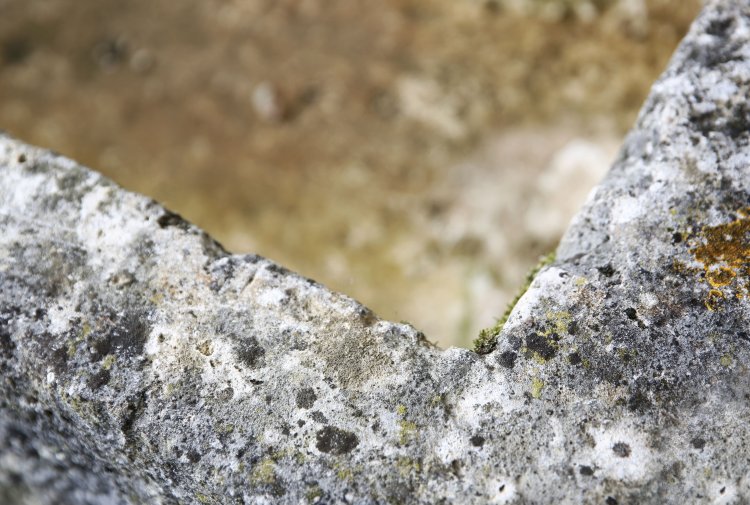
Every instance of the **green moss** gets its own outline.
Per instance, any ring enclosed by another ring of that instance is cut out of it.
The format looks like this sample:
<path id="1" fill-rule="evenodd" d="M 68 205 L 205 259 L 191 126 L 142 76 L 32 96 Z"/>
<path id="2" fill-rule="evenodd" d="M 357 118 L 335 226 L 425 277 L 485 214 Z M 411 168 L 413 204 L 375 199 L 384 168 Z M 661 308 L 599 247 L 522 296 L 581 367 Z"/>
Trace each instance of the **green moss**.
<path id="1" fill-rule="evenodd" d="M 505 315 L 498 323 L 497 325 L 491 328 L 482 329 L 480 332 L 478 337 L 472 342 L 472 350 L 479 354 L 489 354 L 496 346 L 496 339 L 507 319 Z"/>
<path id="2" fill-rule="evenodd" d="M 534 377 L 532 380 L 531 391 L 531 396 L 536 399 L 540 399 L 544 385 L 544 381 L 538 378 Z"/>
<path id="3" fill-rule="evenodd" d="M 160 292 L 155 292 L 149 299 L 150 302 L 154 305 L 160 305 L 164 299 L 164 294 Z"/>
<path id="4" fill-rule="evenodd" d="M 102 364 L 102 369 L 106 370 L 110 370 L 111 368 L 114 364 L 116 360 L 116 359 L 115 355 L 111 354 L 109 354 L 103 359 Z"/>
<path id="5" fill-rule="evenodd" d="M 275 481 L 276 477 L 274 468 L 275 464 L 272 458 L 266 457 L 253 467 L 251 477 L 253 484 L 270 484 Z"/>
<path id="6" fill-rule="evenodd" d="M 70 358 L 74 357 L 76 353 L 78 343 L 79 343 L 78 339 L 69 339 L 67 343 L 67 356 Z"/>
<path id="7" fill-rule="evenodd" d="M 96 408 L 89 402 L 78 396 L 71 396 L 65 395 L 64 398 L 66 402 L 75 413 L 82 419 L 94 425 L 99 425 L 100 422 Z"/>
<path id="8" fill-rule="evenodd" d="M 203 504 L 207 504 L 212 503 L 212 501 L 209 496 L 205 495 L 201 493 L 196 493 L 196 498 L 199 502 Z"/>
<path id="9" fill-rule="evenodd" d="M 79 344 L 85 340 L 90 334 L 92 330 L 91 326 L 88 322 L 84 322 L 81 331 L 77 336 L 73 338 L 68 340 L 67 345 L 67 354 L 70 358 L 74 357 L 77 351 Z"/>
<path id="10" fill-rule="evenodd" d="M 407 413 L 407 409 L 405 405 L 398 405 L 396 409 L 398 416 L 402 418 L 399 424 L 399 445 L 405 445 L 411 441 L 416 436 L 417 430 L 417 425 L 413 422 L 407 421 L 405 417 Z"/>
<path id="11" fill-rule="evenodd" d="M 472 347 L 473 351 L 479 354 L 487 354 L 493 351 L 497 344 L 497 337 L 499 336 L 513 309 L 523 295 L 528 289 L 534 279 L 541 269 L 555 261 L 556 255 L 555 250 L 540 259 L 539 263 L 527 274 L 525 281 L 518 293 L 508 305 L 503 315 L 493 327 L 481 330 L 478 337 L 474 341 Z"/>
<path id="12" fill-rule="evenodd" d="M 532 358 L 537 364 L 541 365 L 545 365 L 547 362 L 547 360 L 541 356 L 537 351 L 533 352 Z M 524 353 L 526 352 L 528 351 L 524 351 Z"/>
<path id="13" fill-rule="evenodd" d="M 234 432 L 235 428 L 236 427 L 232 424 L 226 423 L 228 424 L 218 424 L 215 426 L 215 430 L 217 433 L 224 434 L 228 435 Z"/>
<path id="14" fill-rule="evenodd" d="M 341 480 L 350 482 L 354 480 L 355 476 L 362 473 L 363 467 L 359 465 L 352 466 L 349 461 L 340 461 L 333 464 L 333 468 L 336 472 L 337 477 Z"/>
<path id="15" fill-rule="evenodd" d="M 572 317 L 570 313 L 566 311 L 548 311 L 546 314 L 547 323 L 550 325 L 548 329 L 540 333 L 545 336 L 549 336 L 555 333 L 559 335 L 567 334 L 569 325 L 572 321 Z"/>
<path id="16" fill-rule="evenodd" d="M 421 469 L 421 465 L 419 461 L 411 458 L 405 457 L 399 457 L 396 461 L 396 467 L 399 472 L 400 476 L 406 477 L 413 473 L 419 473 Z"/>
<path id="17" fill-rule="evenodd" d="M 286 458 L 290 458 L 294 456 L 294 450 L 290 448 L 284 449 L 279 449 L 275 451 L 271 454 L 271 458 L 274 462 L 278 462 L 278 461 Z"/>
<path id="18" fill-rule="evenodd" d="M 305 494 L 305 497 L 308 503 L 315 503 L 322 498 L 323 494 L 321 489 L 318 485 L 314 485 L 309 488 Z"/>
<path id="19" fill-rule="evenodd" d="M 83 403 L 79 396 L 71 396 L 67 397 L 68 403 L 74 411 L 83 417 L 84 414 L 83 409 Z"/>
<path id="20" fill-rule="evenodd" d="M 399 445 L 405 445 L 415 438 L 417 434 L 417 425 L 413 422 L 402 420 L 399 425 Z"/>
<path id="21" fill-rule="evenodd" d="M 637 356 L 637 351 L 634 349 L 623 349 L 621 348 L 616 351 L 620 359 L 625 362 L 630 362 L 634 360 Z"/>

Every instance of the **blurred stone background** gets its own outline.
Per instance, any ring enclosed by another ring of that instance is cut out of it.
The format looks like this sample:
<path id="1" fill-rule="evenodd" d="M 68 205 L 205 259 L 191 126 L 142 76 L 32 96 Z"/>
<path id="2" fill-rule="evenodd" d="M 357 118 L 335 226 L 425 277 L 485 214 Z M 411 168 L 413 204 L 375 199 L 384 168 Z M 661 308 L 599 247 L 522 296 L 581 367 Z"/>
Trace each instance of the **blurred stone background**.
<path id="1" fill-rule="evenodd" d="M 210 232 L 232 252 L 256 252 L 360 300 L 387 319 L 408 321 L 442 346 L 468 345 L 480 328 L 492 325 L 539 256 L 552 250 L 572 215 L 607 168 L 648 91 L 701 6 L 697 0 L 71 0 L 0 0 L 0 128 L 26 141 L 48 147 L 99 170 L 130 189 L 150 195 Z"/>

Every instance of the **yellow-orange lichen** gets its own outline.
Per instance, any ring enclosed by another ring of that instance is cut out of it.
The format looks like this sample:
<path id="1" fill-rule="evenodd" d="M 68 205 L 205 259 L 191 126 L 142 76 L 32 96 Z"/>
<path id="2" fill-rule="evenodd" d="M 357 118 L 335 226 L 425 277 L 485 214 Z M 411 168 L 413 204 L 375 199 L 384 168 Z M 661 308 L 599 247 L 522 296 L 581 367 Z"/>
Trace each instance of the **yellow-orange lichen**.
<path id="1" fill-rule="evenodd" d="M 700 243 L 690 250 L 696 260 L 703 264 L 705 278 L 711 288 L 705 300 L 706 307 L 710 310 L 717 310 L 725 298 L 725 293 L 722 288 L 732 287 L 738 299 L 747 296 L 748 284 L 750 277 L 750 207 L 738 211 L 740 217 L 734 221 L 714 226 L 707 226 L 702 229 L 700 236 Z"/>
<path id="2" fill-rule="evenodd" d="M 706 274 L 706 279 L 712 287 L 717 288 L 723 287 L 729 285 L 733 281 L 736 276 L 735 271 L 728 267 L 721 266 L 713 270 L 709 270 Z"/>
<path id="3" fill-rule="evenodd" d="M 710 310 L 714 311 L 719 309 L 720 305 L 725 297 L 722 291 L 717 289 L 711 289 L 706 297 L 705 302 L 706 307 Z"/>

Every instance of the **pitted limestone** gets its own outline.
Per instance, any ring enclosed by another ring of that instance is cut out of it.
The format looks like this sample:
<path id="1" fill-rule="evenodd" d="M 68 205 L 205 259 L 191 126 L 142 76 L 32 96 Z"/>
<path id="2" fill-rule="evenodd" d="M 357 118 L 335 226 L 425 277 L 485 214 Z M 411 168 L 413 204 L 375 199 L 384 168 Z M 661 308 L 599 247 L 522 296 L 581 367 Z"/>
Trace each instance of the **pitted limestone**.
<path id="1" fill-rule="evenodd" d="M 653 91 L 616 164 L 571 225 L 558 250 L 556 261 L 540 271 L 485 355 L 459 349 L 437 350 L 410 326 L 381 321 L 358 303 L 256 256 L 231 256 L 202 232 L 146 198 L 123 191 L 104 178 L 66 159 L 0 136 L 0 503 L 741 503 L 750 501 L 750 332 L 748 322 L 750 167 L 750 3 L 744 0 L 710 1 Z"/>

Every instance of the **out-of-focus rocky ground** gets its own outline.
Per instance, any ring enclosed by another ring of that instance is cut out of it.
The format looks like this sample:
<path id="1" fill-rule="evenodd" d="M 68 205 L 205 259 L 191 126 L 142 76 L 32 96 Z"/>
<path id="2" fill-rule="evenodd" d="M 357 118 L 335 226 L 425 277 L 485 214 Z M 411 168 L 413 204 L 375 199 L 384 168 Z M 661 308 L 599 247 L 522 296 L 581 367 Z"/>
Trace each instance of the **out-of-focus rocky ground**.
<path id="1" fill-rule="evenodd" d="M 500 1 L 448 0 L 415 1 L 197 0 L 0 0 L 0 128 L 29 142 L 49 147 L 98 169 L 130 189 L 150 195 L 211 232 L 232 252 L 257 252 L 359 299 L 387 319 L 407 320 L 443 345 L 466 345 L 481 327 L 491 326 L 539 256 L 551 250 L 593 184 L 602 176 L 648 91 L 701 5 L 698 0 Z"/>

